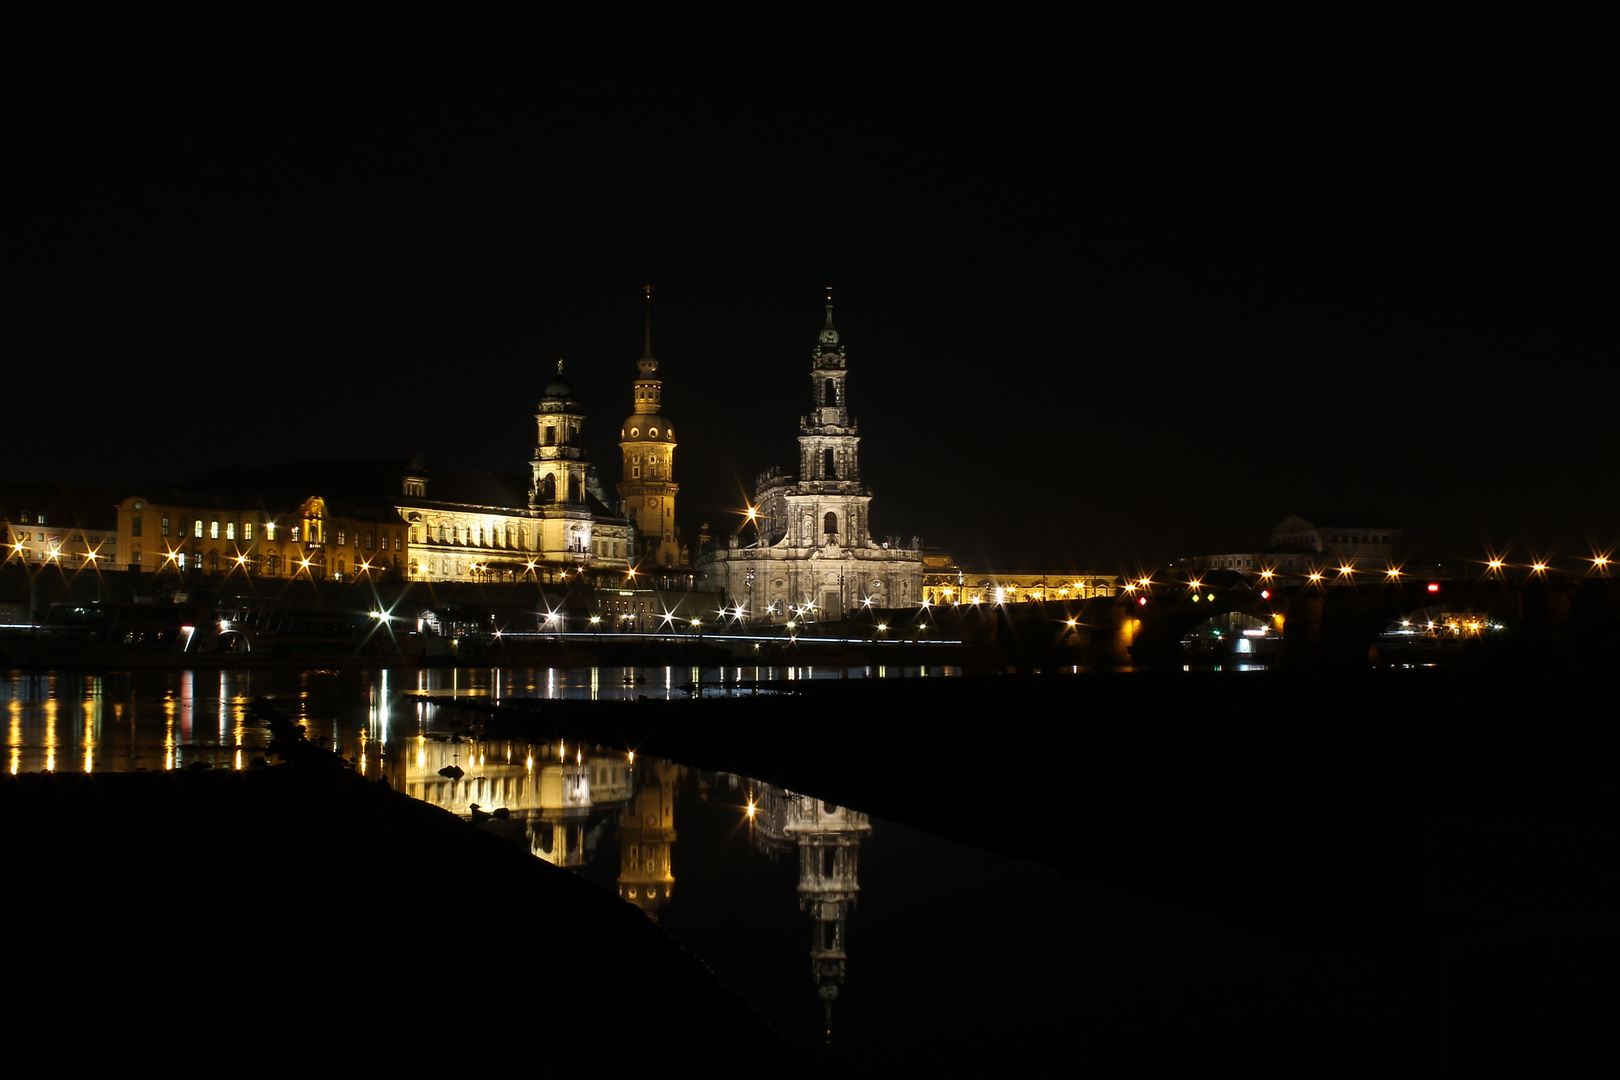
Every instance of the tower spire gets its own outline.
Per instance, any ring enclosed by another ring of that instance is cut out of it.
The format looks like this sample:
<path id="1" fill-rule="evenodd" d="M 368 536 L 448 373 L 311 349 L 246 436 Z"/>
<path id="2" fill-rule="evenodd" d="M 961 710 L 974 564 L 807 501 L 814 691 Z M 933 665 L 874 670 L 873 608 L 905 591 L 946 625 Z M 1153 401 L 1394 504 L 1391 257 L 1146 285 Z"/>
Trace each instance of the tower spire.
<path id="1" fill-rule="evenodd" d="M 647 301 L 645 316 L 645 338 L 643 359 L 652 359 L 650 340 L 650 299 L 655 287 L 650 284 L 644 285 L 644 291 Z"/>
<path id="2" fill-rule="evenodd" d="M 839 343 L 839 335 L 833 323 L 833 305 L 832 286 L 828 285 L 826 289 L 826 323 L 820 334 L 820 342 L 829 345 L 835 345 Z"/>

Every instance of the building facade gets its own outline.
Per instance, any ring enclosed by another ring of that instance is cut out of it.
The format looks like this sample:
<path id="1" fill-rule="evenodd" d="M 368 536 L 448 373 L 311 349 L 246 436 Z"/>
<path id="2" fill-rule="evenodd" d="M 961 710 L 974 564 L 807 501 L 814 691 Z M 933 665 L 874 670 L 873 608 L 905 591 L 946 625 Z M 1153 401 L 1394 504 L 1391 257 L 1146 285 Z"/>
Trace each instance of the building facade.
<path id="1" fill-rule="evenodd" d="M 430 477 L 416 460 L 401 478 L 396 510 L 408 531 L 408 572 L 412 578 L 428 580 L 517 580 L 560 570 L 595 568 L 628 569 L 632 563 L 632 525 L 609 509 L 592 472 L 582 438 L 585 413 L 559 363 L 557 375 L 546 387 L 535 414 L 536 444 L 530 463 L 527 493 L 517 491 L 511 481 L 493 473 L 453 471 Z"/>
<path id="2" fill-rule="evenodd" d="M 862 608 L 906 608 L 922 601 L 924 565 L 920 542 L 914 538 L 909 546 L 873 540 L 869 516 L 872 493 L 862 480 L 858 454 L 860 435 L 849 405 L 847 354 L 833 322 L 833 307 L 829 298 L 824 326 L 812 354 L 810 412 L 800 416 L 798 478 L 771 471 L 760 475 L 745 532 L 704 552 L 698 565 L 708 584 L 722 593 L 728 606 L 741 607 L 746 621 L 838 620 Z"/>

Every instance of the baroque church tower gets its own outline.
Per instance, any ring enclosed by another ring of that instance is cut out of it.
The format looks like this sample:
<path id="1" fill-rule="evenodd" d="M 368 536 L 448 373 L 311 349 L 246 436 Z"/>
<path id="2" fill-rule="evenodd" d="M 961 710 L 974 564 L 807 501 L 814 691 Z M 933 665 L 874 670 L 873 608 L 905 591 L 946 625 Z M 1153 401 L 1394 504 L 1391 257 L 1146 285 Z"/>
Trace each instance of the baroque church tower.
<path id="1" fill-rule="evenodd" d="M 869 494 L 861 485 L 858 459 L 859 429 L 848 408 L 846 353 L 833 322 L 833 306 L 829 295 L 825 323 L 812 354 L 812 411 L 800 418 L 800 460 L 798 494 L 817 496 L 816 507 L 821 513 L 821 521 L 811 523 L 807 532 L 813 535 L 818 528 L 824 541 L 855 545 L 866 542 Z"/>
<path id="2" fill-rule="evenodd" d="M 728 539 L 727 547 L 705 551 L 700 565 L 709 584 L 723 593 L 726 607 L 741 606 L 747 621 L 842 620 L 862 611 L 908 609 L 921 599 L 923 575 L 920 541 L 914 537 L 909 545 L 873 540 L 868 516 L 873 493 L 863 484 L 858 455 L 860 438 L 848 397 L 846 352 L 835 324 L 829 295 L 825 321 L 811 356 L 811 411 L 800 415 L 798 477 L 771 470 L 760 475 L 747 520 L 755 526 L 750 537 L 747 526 Z"/>
<path id="3" fill-rule="evenodd" d="M 677 441 L 667 420 L 661 416 L 661 380 L 656 377 L 658 363 L 652 354 L 650 342 L 650 289 L 649 285 L 644 354 L 637 363 L 639 374 L 634 384 L 634 411 L 621 427 L 622 480 L 617 489 L 621 498 L 621 513 L 635 525 L 641 547 L 634 555 L 663 567 L 683 562 L 675 522 L 675 498 L 679 489 L 673 478 L 673 459 Z"/>

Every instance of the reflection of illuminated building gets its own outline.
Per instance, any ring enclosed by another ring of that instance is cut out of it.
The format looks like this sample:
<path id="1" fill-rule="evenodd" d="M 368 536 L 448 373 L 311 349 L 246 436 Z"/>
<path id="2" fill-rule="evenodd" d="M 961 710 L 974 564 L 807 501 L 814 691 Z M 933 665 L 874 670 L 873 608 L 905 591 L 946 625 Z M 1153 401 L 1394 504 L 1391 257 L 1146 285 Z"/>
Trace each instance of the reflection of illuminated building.
<path id="1" fill-rule="evenodd" d="M 754 804 L 755 847 L 775 857 L 792 845 L 798 847 L 800 868 L 798 889 L 801 909 L 812 915 L 811 970 L 824 1006 L 827 1036 L 831 1034 L 832 1006 L 846 975 L 846 922 L 858 896 L 858 858 L 861 839 L 872 831 L 866 814 L 762 784 Z"/>
<path id="2" fill-rule="evenodd" d="M 674 880 L 671 865 L 671 846 L 677 838 L 673 822 L 673 807 L 676 787 L 685 769 L 666 761 L 656 760 L 638 764 L 633 797 L 623 812 L 622 823 L 615 836 L 620 846 L 621 867 L 617 881 L 619 896 L 653 916 L 671 897 Z"/>
<path id="3" fill-rule="evenodd" d="M 475 804 L 483 812 L 507 811 L 508 819 L 523 824 L 530 852 L 559 866 L 580 867 L 589 862 L 601 829 L 592 829 L 593 819 L 625 800 L 631 791 L 630 771 L 618 755 L 585 757 L 575 750 L 573 761 L 546 761 L 546 757 L 561 756 L 553 746 L 525 748 L 502 744 L 493 749 L 483 742 L 419 738 L 397 743 L 405 753 L 404 792 L 411 796 L 471 820 Z"/>
<path id="4" fill-rule="evenodd" d="M 586 859 L 584 839 L 592 808 L 589 766 L 577 762 L 545 765 L 539 769 L 539 816 L 529 818 L 529 833 L 532 853 L 558 866 L 575 867 L 585 865 Z"/>

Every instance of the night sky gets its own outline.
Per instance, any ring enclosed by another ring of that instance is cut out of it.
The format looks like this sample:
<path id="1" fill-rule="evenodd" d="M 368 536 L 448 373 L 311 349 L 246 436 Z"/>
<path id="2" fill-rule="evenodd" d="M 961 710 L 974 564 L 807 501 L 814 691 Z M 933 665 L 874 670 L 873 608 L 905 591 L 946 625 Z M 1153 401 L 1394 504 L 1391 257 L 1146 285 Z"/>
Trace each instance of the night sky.
<path id="1" fill-rule="evenodd" d="M 652 319 L 686 527 L 735 528 L 758 471 L 792 466 L 826 285 L 833 286 L 877 534 L 915 535 L 971 564 L 1112 571 L 1214 546 L 1260 542 L 1292 510 L 1367 512 L 1394 521 L 1425 560 L 1585 553 L 1620 540 L 1615 473 L 1612 227 L 1595 59 L 1578 54 L 1579 28 L 1502 27 L 1429 35 L 1222 25 L 1091 29 L 1027 24 L 944 28 L 804 11 L 804 25 L 737 25 L 707 14 L 662 23 L 307 25 L 277 15 L 231 26 L 181 19 L 40 26 L 13 105 L 11 296 L 4 399 L 5 477 L 112 484 L 168 482 L 238 463 L 425 456 L 429 465 L 524 470 L 534 442 L 532 413 L 559 356 L 587 409 L 587 443 L 611 491 L 641 343 L 644 282 L 655 284 Z"/>

